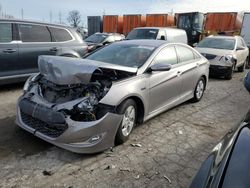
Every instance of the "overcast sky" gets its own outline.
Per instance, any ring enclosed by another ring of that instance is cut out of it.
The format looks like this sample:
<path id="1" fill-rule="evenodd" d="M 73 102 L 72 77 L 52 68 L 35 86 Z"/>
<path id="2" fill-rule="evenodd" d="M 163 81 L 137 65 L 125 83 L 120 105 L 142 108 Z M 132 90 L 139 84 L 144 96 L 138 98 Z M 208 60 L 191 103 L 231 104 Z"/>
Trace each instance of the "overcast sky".
<path id="1" fill-rule="evenodd" d="M 210 12 L 217 11 L 215 12 L 238 11 L 250 11 L 250 0 L 0 0 L 0 4 L 2 8 L 2 12 L 12 15 L 17 18 L 21 18 L 21 9 L 23 9 L 24 17 L 26 19 L 32 20 L 36 20 L 48 22 L 50 21 L 50 12 L 52 12 L 52 22 L 59 22 L 59 12 L 61 12 L 63 22 L 67 23 L 67 15 L 70 10 L 78 10 L 82 16 L 82 20 L 86 23 L 86 19 L 88 15 L 91 16 L 91 15 L 116 14 L 122 15 L 123 14 L 136 14 L 159 13 L 168 13 L 172 11 L 177 12 L 197 11 L 206 12 Z"/>

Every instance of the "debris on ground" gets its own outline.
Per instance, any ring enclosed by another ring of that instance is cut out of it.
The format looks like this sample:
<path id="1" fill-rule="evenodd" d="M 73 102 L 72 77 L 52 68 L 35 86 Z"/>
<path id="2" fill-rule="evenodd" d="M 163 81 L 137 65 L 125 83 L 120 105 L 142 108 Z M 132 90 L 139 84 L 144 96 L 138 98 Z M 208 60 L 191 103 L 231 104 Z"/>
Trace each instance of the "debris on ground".
<path id="1" fill-rule="evenodd" d="M 108 170 L 113 169 L 117 166 L 114 165 L 109 165 L 105 167 L 104 170 Z"/>
<path id="2" fill-rule="evenodd" d="M 53 174 L 52 171 L 50 171 L 44 170 L 43 173 L 44 176 L 51 176 Z"/>
<path id="3" fill-rule="evenodd" d="M 143 146 L 139 143 L 135 143 L 137 144 L 131 144 L 132 147 L 141 147 Z"/>
<path id="4" fill-rule="evenodd" d="M 140 178 L 140 175 L 138 175 L 133 178 L 138 179 Z"/>
<path id="5" fill-rule="evenodd" d="M 167 180 L 168 180 L 168 181 L 171 185 L 171 181 L 169 177 L 168 179 L 168 177 L 164 175 L 163 177 Z"/>
<path id="6" fill-rule="evenodd" d="M 132 170 L 129 168 L 120 168 L 120 171 L 126 171 L 130 172 Z"/>
<path id="7" fill-rule="evenodd" d="M 182 135 L 183 133 L 183 131 L 181 130 L 179 130 L 179 134 Z"/>

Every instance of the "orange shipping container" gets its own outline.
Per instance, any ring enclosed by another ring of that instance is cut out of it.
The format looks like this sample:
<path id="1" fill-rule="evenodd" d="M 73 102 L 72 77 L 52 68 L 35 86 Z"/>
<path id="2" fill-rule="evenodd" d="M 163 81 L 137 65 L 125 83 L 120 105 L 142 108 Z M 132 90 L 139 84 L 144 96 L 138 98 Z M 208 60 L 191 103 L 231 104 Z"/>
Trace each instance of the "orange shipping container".
<path id="1" fill-rule="evenodd" d="M 123 16 L 113 15 L 104 15 L 103 18 L 103 32 L 112 33 L 123 33 Z"/>
<path id="2" fill-rule="evenodd" d="M 166 14 L 147 14 L 146 17 L 146 26 L 149 27 L 163 27 L 174 26 L 175 24 L 174 17 L 170 15 Z"/>
<path id="3" fill-rule="evenodd" d="M 233 31 L 240 30 L 242 22 L 242 19 L 239 18 L 235 12 L 230 12 L 228 13 L 207 13 L 206 16 L 204 28 L 205 31 L 207 31 L 222 32 L 227 31 Z"/>
<path id="4" fill-rule="evenodd" d="M 146 17 L 141 15 L 124 15 L 123 18 L 123 34 L 126 35 L 134 28 L 139 27 L 145 27 L 146 23 Z"/>

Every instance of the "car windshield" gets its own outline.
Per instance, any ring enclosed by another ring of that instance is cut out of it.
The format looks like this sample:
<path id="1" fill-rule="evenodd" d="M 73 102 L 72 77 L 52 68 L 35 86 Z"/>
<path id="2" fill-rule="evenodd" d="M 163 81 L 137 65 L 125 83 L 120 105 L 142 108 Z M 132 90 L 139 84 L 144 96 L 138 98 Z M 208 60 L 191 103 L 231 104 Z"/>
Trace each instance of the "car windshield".
<path id="1" fill-rule="evenodd" d="M 118 65 L 130 67 L 135 67 L 137 68 L 143 65 L 150 56 L 155 49 L 155 48 L 156 47 L 131 44 L 113 44 L 111 45 L 101 49 L 90 55 L 85 59 L 87 59 L 104 62 L 113 64 Z"/>
<path id="2" fill-rule="evenodd" d="M 158 29 L 135 29 L 131 31 L 126 38 L 126 39 L 130 40 L 135 39 L 156 39 L 158 33 Z"/>
<path id="3" fill-rule="evenodd" d="M 94 34 L 85 39 L 86 42 L 97 43 L 99 43 L 103 42 L 108 35 L 104 34 Z"/>
<path id="4" fill-rule="evenodd" d="M 204 48 L 211 48 L 220 49 L 233 50 L 235 46 L 235 39 L 216 38 L 206 38 L 202 40 L 202 41 L 198 43 L 197 47 Z"/>

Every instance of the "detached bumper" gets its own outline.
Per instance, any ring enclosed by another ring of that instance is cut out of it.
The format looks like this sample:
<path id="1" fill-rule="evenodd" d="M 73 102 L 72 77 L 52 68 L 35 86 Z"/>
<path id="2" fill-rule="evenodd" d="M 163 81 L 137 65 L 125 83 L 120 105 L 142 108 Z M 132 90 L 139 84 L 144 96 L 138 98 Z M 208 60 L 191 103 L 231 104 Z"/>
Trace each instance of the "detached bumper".
<path id="1" fill-rule="evenodd" d="M 120 123 L 122 119 L 122 116 L 117 114 L 112 113 L 108 113 L 100 119 L 95 121 L 86 122 L 82 122 L 74 121 L 69 117 L 65 117 L 65 124 L 55 125 L 57 124 L 52 125 L 45 122 L 41 119 L 34 118 L 32 115 L 25 113 L 21 110 L 19 105 L 20 101 L 19 101 L 17 106 L 17 110 L 16 123 L 22 128 L 27 131 L 44 140 L 57 146 L 73 152 L 80 153 L 96 153 L 104 150 L 114 146 L 114 142 L 116 133 Z"/>
<path id="2" fill-rule="evenodd" d="M 211 63 L 209 69 L 209 74 L 212 76 L 224 76 L 228 74 L 232 71 L 232 67 L 228 66 L 215 65 L 211 65 Z"/>

